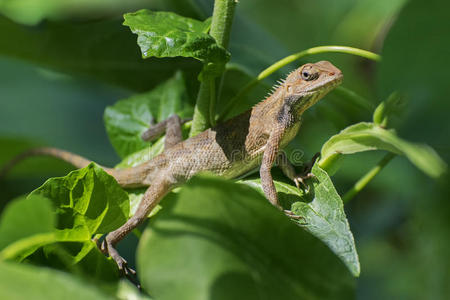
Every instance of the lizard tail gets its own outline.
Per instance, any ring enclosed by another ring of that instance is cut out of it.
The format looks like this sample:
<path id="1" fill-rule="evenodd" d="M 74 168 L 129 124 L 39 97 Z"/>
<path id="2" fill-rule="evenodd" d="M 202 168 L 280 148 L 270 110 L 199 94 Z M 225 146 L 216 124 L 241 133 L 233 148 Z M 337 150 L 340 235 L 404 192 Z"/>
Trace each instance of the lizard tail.
<path id="1" fill-rule="evenodd" d="M 37 156 L 48 156 L 56 158 L 64 161 L 69 163 L 77 168 L 82 168 L 88 165 L 91 161 L 85 158 L 70 152 L 63 150 L 55 148 L 47 147 L 42 147 L 40 148 L 34 148 L 20 154 L 14 158 L 1 168 L 0 169 L 0 178 L 4 177 L 14 166 L 23 160 L 30 157 Z"/>

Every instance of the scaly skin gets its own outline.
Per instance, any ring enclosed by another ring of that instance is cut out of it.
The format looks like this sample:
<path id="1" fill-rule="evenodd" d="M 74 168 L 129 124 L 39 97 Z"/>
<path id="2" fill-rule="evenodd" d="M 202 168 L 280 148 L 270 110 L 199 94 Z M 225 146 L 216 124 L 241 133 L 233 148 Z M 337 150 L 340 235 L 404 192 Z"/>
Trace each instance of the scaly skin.
<path id="1" fill-rule="evenodd" d="M 307 64 L 291 72 L 287 77 L 274 91 L 271 95 L 250 110 L 184 141 L 181 141 L 180 127 L 181 121 L 176 115 L 155 126 L 159 134 L 166 129 L 166 143 L 164 152 L 150 160 L 135 167 L 119 170 L 105 168 L 105 171 L 114 176 L 122 187 L 148 187 L 134 216 L 118 229 L 108 234 L 99 248 L 115 260 L 120 270 L 127 274 L 135 272 L 128 268 L 125 260 L 120 256 L 114 246 L 145 219 L 149 213 L 169 191 L 185 182 L 199 172 L 209 172 L 227 178 L 234 178 L 244 174 L 260 165 L 261 182 L 265 195 L 273 205 L 281 209 L 271 175 L 270 170 L 278 156 L 283 155 L 278 151 L 288 144 L 296 135 L 300 127 L 303 112 L 318 101 L 342 81 L 343 76 L 340 70 L 327 61 L 323 61 L 313 64 Z M 33 155 L 49 155 L 66 161 L 79 168 L 86 166 L 90 161 L 69 152 L 52 148 L 37 148 L 21 155 L 4 168 L 6 170 L 23 158 Z M 301 180 L 289 163 L 279 165 L 285 174 L 297 183 Z M 156 136 L 151 128 L 143 137 Z M 292 212 L 284 211 L 290 217 Z"/>

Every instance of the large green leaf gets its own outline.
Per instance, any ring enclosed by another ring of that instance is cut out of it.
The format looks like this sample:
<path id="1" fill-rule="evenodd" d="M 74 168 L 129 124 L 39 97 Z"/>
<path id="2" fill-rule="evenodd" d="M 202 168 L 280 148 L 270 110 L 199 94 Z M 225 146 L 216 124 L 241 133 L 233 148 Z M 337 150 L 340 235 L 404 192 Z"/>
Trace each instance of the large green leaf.
<path id="1" fill-rule="evenodd" d="M 269 204 L 265 198 L 248 187 L 216 178 L 194 178 L 180 192 L 177 198 L 163 203 L 164 209 L 151 220 L 141 239 L 138 250 L 138 269 L 143 287 L 157 299 L 198 299 L 348 299 L 353 297 L 353 279 L 343 263 L 320 241 L 291 221 L 278 210 Z"/>
<path id="2" fill-rule="evenodd" d="M 61 19 L 65 18 L 90 19 L 94 16 L 98 17 L 104 15 L 112 15 L 148 4 L 146 0 L 130 0 L 125 2 L 120 0 L 67 0 L 63 1 L 55 0 L 26 0 L 22 1 L 8 0 L 1 0 L 0 12 L 17 22 L 31 25 L 36 24 L 44 19 Z"/>
<path id="3" fill-rule="evenodd" d="M 129 206 L 128 195 L 119 185 L 113 177 L 106 173 L 103 169 L 93 163 L 86 167 L 74 171 L 63 177 L 51 178 L 42 186 L 31 193 L 31 195 L 40 195 L 51 200 L 53 204 L 57 209 L 58 221 L 57 228 L 62 231 L 69 230 L 70 234 L 79 234 L 84 233 L 90 237 L 94 234 L 101 233 L 107 233 L 121 226 L 128 219 Z"/>
<path id="4" fill-rule="evenodd" d="M 188 96 L 182 74 L 178 71 L 173 77 L 149 92 L 133 96 L 128 99 L 120 100 L 112 106 L 107 107 L 104 114 L 104 120 L 106 129 L 110 140 L 119 155 L 123 158 L 131 154 L 148 147 L 150 142 L 143 141 L 141 137 L 142 133 L 148 129 L 152 120 L 156 122 L 162 121 L 175 113 L 182 118 L 190 117 L 193 111 L 193 107 L 188 100 Z"/>
<path id="5" fill-rule="evenodd" d="M 310 193 L 306 194 L 294 186 L 278 180 L 274 181 L 280 201 L 286 208 L 291 210 L 297 215 L 302 217 L 297 223 L 303 228 L 318 238 L 330 248 L 345 264 L 354 276 L 359 276 L 360 270 L 360 266 L 353 236 L 348 223 L 343 207 L 343 203 L 327 173 L 315 164 L 312 171 L 316 178 L 313 182 Z M 264 196 L 260 179 L 244 179 L 241 182 L 255 189 Z"/>
<path id="6" fill-rule="evenodd" d="M 0 54 L 29 61 L 36 64 L 62 72 L 80 75 L 88 75 L 124 87 L 139 91 L 146 91 L 173 75 L 175 70 L 180 69 L 189 73 L 194 80 L 196 75 L 200 70 L 200 64 L 192 59 L 181 58 L 151 59 L 143 61 L 136 46 L 135 40 L 128 30 L 122 26 L 119 20 L 96 21 L 83 23 L 45 22 L 37 28 L 32 28 L 17 24 L 0 15 L 0 35 L 4 38 L 0 39 Z"/>
<path id="7" fill-rule="evenodd" d="M 318 164 L 330 173 L 334 173 L 337 168 L 337 160 L 344 154 L 350 154 L 364 151 L 375 150 L 386 150 L 398 154 L 404 155 L 417 167 L 430 176 L 435 177 L 441 176 L 447 169 L 446 165 L 436 153 L 433 149 L 426 145 L 414 144 L 399 138 L 394 131 L 385 129 L 373 123 L 362 122 L 348 127 L 330 138 L 323 146 L 321 150 L 321 159 Z"/>
<path id="8" fill-rule="evenodd" d="M 7 299 L 15 300 L 24 299 L 53 299 L 58 300 L 70 297 L 70 299 L 79 299 L 86 300 L 91 299 L 95 300 L 106 299 L 111 299 L 111 297 L 103 293 L 96 287 L 87 283 L 72 275 L 51 269 L 13 263 L 0 262 L 0 299 Z"/>
<path id="9" fill-rule="evenodd" d="M 45 184 L 31 193 L 26 200 L 15 201 L 5 213 L 1 222 L 0 230 L 5 236 L 4 241 L 0 244 L 3 249 L 0 253 L 0 257 L 4 259 L 20 259 L 30 254 L 40 247 L 46 245 L 50 245 L 56 242 L 72 242 L 66 244 L 66 259 L 72 263 L 77 263 L 83 261 L 97 260 L 96 264 L 101 264 L 99 258 L 106 258 L 95 249 L 95 245 L 91 240 L 93 235 L 107 233 L 117 228 L 127 220 L 130 207 L 128 195 L 118 184 L 113 177 L 94 164 L 91 164 L 85 168 L 71 172 L 67 176 L 49 179 Z M 46 252 L 51 252 L 56 249 L 48 246 Z M 22 224 L 28 221 L 27 225 Z M 48 206 L 53 205 L 52 209 Z"/>
<path id="10" fill-rule="evenodd" d="M 143 58 L 154 57 L 175 57 L 179 56 L 188 57 L 192 57 L 203 61 L 225 63 L 229 58 L 229 53 L 222 47 L 217 44 L 213 37 L 207 34 L 210 26 L 211 20 L 209 19 L 203 22 L 194 19 L 183 17 L 171 12 L 155 12 L 143 9 L 133 13 L 124 14 L 124 25 L 129 26 L 132 32 L 138 35 L 138 45 L 140 46 Z"/>
<path id="11" fill-rule="evenodd" d="M 20 259 L 27 256 L 33 252 L 39 247 L 48 243 L 54 242 L 56 239 L 54 232 L 54 227 L 56 223 L 56 218 L 50 201 L 44 197 L 32 195 L 27 198 L 20 198 L 12 201 L 5 209 L 0 219 L 0 259 L 8 258 L 12 255 Z"/>

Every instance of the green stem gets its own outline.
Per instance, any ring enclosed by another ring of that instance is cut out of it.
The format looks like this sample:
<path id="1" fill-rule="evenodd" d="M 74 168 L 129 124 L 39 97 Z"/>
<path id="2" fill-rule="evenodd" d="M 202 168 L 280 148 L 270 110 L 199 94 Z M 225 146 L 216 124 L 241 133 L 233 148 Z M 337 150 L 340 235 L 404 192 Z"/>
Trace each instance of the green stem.
<path id="1" fill-rule="evenodd" d="M 210 112 L 209 105 L 212 100 L 210 99 L 211 93 L 212 84 L 210 79 L 204 79 L 200 84 L 195 107 L 194 112 L 192 124 L 189 136 L 194 136 L 208 128 L 210 124 L 209 122 L 210 118 Z"/>
<path id="2" fill-rule="evenodd" d="M 397 155 L 392 153 L 391 153 L 387 153 L 380 162 L 367 173 L 359 180 L 358 180 L 352 188 L 342 197 L 343 202 L 346 203 L 349 201 L 363 189 L 381 170 Z"/>
<path id="3" fill-rule="evenodd" d="M 326 158 L 322 157 L 321 158 L 317 163 L 320 168 L 324 170 L 331 175 L 335 173 L 336 169 L 335 171 L 333 168 L 342 157 L 343 155 L 340 153 L 334 152 L 336 153 L 333 153 L 327 157 Z"/>
<path id="4" fill-rule="evenodd" d="M 320 46 L 318 47 L 313 47 L 286 57 L 280 60 L 269 67 L 263 71 L 258 75 L 257 80 L 262 80 L 281 68 L 303 57 L 310 55 L 324 53 L 344 53 L 351 54 L 359 56 L 376 61 L 380 61 L 381 57 L 377 54 L 364 50 L 356 48 L 344 46 Z"/>
<path id="5" fill-rule="evenodd" d="M 211 126 L 215 126 L 216 125 L 215 116 L 216 112 L 215 110 L 217 98 L 216 100 L 216 93 L 215 80 L 211 80 L 210 91 L 209 118 L 210 124 Z"/>
<path id="6" fill-rule="evenodd" d="M 215 117 L 215 104 L 216 100 L 215 85 L 215 77 L 209 77 L 207 78 L 203 78 L 199 90 L 194 111 L 193 121 L 190 133 L 191 137 L 203 131 L 216 122 L 211 122 Z M 215 0 L 211 26 L 210 34 L 216 41 L 218 45 L 223 47 L 227 50 L 235 8 L 237 1 L 235 0 Z"/>
<path id="7" fill-rule="evenodd" d="M 285 66 L 303 57 L 310 55 L 324 53 L 344 53 L 351 54 L 359 56 L 376 61 L 380 61 L 382 59 L 379 55 L 372 52 L 356 48 L 344 46 L 321 46 L 310 48 L 305 50 L 288 56 L 276 62 L 264 70 L 254 79 L 248 83 L 238 92 L 236 96 L 231 99 L 227 104 L 221 115 L 219 116 L 219 120 L 223 120 L 223 119 L 230 111 L 241 97 L 244 95 L 259 82 Z"/>
<path id="8" fill-rule="evenodd" d="M 230 36 L 232 23 L 236 4 L 238 2 L 235 0 L 215 0 L 211 26 L 210 34 L 216 41 L 219 45 L 227 49 Z"/>

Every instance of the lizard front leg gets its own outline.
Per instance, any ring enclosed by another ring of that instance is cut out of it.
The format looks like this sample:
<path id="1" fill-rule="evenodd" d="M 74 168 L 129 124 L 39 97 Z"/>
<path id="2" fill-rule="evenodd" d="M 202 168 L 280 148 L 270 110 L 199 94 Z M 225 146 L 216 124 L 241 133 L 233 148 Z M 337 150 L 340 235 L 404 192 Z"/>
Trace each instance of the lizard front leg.
<path id="1" fill-rule="evenodd" d="M 117 243 L 121 241 L 124 237 L 146 219 L 148 215 L 151 211 L 170 190 L 173 185 L 173 183 L 162 174 L 161 175 L 160 179 L 156 180 L 146 191 L 135 214 L 123 225 L 114 231 L 108 233 L 102 243 L 98 245 L 101 251 L 105 254 L 111 256 L 118 266 L 120 272 L 127 276 L 136 274 L 134 270 L 128 267 L 127 262 L 118 252 L 115 247 Z"/>
<path id="2" fill-rule="evenodd" d="M 281 138 L 282 136 L 281 132 L 275 129 L 271 134 L 266 144 L 261 165 L 260 169 L 260 173 L 262 188 L 267 198 L 273 205 L 281 210 L 288 216 L 292 218 L 301 218 L 297 216 L 289 210 L 284 210 L 279 203 L 277 194 L 271 173 L 271 168 L 277 157 L 279 152 Z"/>

